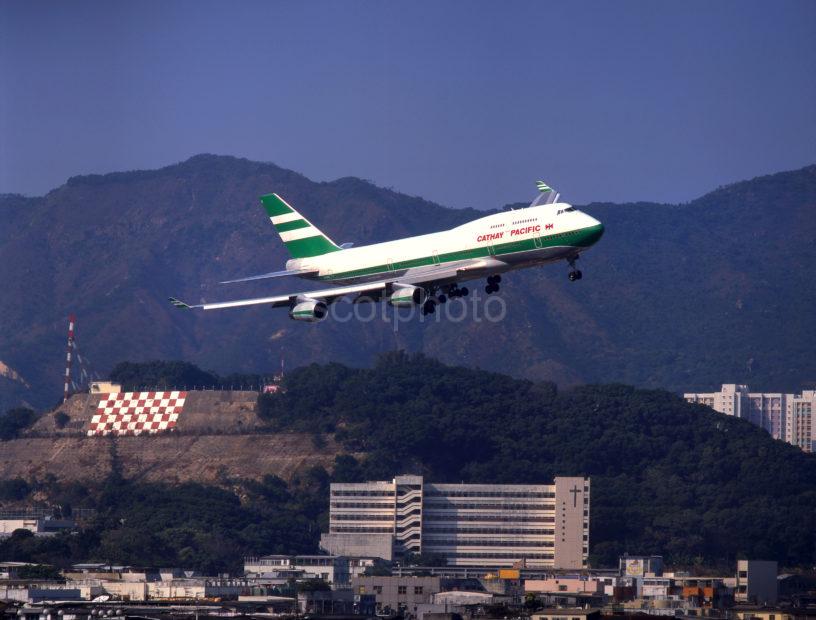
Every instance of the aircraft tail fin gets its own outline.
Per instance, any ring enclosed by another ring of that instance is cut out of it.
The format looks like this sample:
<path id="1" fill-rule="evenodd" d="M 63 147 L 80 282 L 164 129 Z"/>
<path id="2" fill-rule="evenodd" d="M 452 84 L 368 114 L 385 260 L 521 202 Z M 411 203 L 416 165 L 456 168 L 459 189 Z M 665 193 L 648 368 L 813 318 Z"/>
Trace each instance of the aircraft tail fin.
<path id="1" fill-rule="evenodd" d="M 261 201 L 273 225 L 293 258 L 303 258 L 321 255 L 342 249 L 277 194 L 273 193 L 261 196 Z"/>

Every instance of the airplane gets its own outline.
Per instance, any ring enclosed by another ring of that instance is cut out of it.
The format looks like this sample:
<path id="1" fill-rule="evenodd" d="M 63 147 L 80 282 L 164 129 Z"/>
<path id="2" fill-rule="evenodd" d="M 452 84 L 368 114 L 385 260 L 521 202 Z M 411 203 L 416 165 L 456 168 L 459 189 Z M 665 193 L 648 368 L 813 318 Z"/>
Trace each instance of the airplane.
<path id="1" fill-rule="evenodd" d="M 503 273 L 565 259 L 570 266 L 569 281 L 581 280 L 582 274 L 575 263 L 581 253 L 593 246 L 603 236 L 604 226 L 600 221 L 564 202 L 559 202 L 560 195 L 540 180 L 537 197 L 528 207 L 492 214 L 444 231 L 358 247 L 347 244 L 337 245 L 275 192 L 261 197 L 261 203 L 292 258 L 286 262 L 284 270 L 226 281 L 221 284 L 293 276 L 329 285 L 315 290 L 265 297 L 189 305 L 171 296 L 170 301 L 177 308 L 209 310 L 260 305 L 289 308 L 290 319 L 314 323 L 327 317 L 329 305 L 342 297 L 353 296 L 353 302 L 386 300 L 393 307 L 419 307 L 425 315 L 434 313 L 436 306 L 452 298 L 468 296 L 469 290 L 463 283 L 485 278 L 487 295 L 498 293 Z"/>

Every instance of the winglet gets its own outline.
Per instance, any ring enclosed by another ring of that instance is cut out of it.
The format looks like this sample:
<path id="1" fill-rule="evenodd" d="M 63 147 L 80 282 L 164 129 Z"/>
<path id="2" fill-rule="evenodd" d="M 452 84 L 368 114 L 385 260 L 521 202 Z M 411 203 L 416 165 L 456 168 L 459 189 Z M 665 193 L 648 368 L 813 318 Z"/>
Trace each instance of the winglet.
<path id="1" fill-rule="evenodd" d="M 176 298 L 170 296 L 169 300 L 172 305 L 178 308 L 187 310 L 191 309 L 191 306 L 183 302 Z"/>

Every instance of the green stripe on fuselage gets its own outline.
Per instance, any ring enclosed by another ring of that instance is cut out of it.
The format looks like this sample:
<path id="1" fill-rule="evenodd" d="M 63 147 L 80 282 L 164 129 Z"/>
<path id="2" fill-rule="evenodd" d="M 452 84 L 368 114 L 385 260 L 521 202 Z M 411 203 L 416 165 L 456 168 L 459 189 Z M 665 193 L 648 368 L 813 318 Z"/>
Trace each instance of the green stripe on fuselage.
<path id="1" fill-rule="evenodd" d="M 260 199 L 269 217 L 282 215 L 293 212 L 293 209 L 290 207 L 277 196 L 274 194 L 269 194 L 260 197 Z"/>
<path id="2" fill-rule="evenodd" d="M 539 237 L 540 244 L 536 244 L 536 238 L 530 237 L 525 239 L 492 245 L 493 255 L 498 256 L 514 253 L 560 246 L 569 246 L 583 248 L 589 247 L 598 241 L 603 233 L 603 224 L 578 230 Z M 436 262 L 433 256 L 426 256 L 397 262 L 390 266 L 384 264 L 320 277 L 321 280 L 334 280 L 365 276 L 417 267 L 432 265 Z M 484 257 L 491 255 L 487 245 L 438 255 L 438 263 L 444 263 Z"/>
<path id="3" fill-rule="evenodd" d="M 310 225 L 306 220 L 301 219 L 299 220 L 295 220 L 278 224 L 274 224 L 276 230 L 280 233 L 298 229 L 303 228 L 309 227 Z"/>

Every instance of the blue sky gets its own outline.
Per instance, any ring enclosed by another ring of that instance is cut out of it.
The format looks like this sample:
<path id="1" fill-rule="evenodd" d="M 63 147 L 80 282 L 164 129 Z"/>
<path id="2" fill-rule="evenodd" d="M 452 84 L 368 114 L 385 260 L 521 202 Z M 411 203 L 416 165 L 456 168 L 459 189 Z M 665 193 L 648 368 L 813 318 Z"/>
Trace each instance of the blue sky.
<path id="1" fill-rule="evenodd" d="M 751 2 L 525 2 L 434 1 L 390 2 L 9 2 L 0 0 L 0 191 L 41 195 L 73 175 L 163 166 L 204 151 L 274 162 L 321 181 L 352 175 L 456 207 L 489 208 L 533 196 L 535 179 L 543 178 L 577 204 L 595 200 L 688 201 L 722 184 L 816 162 L 816 1 Z"/>

